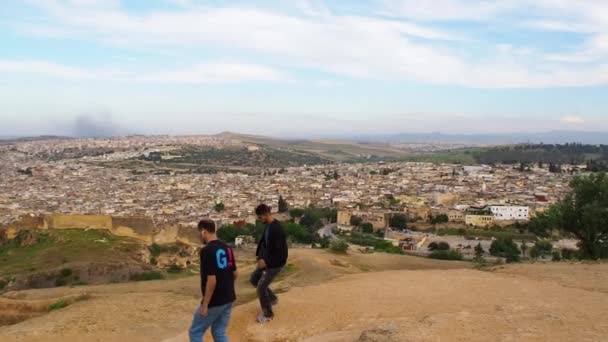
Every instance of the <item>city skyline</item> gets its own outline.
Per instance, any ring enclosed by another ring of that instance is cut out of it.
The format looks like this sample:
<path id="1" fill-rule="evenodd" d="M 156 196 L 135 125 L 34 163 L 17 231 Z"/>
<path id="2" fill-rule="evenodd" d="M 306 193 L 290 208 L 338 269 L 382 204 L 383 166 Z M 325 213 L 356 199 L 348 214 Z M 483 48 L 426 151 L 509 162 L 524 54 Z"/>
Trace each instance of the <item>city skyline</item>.
<path id="1" fill-rule="evenodd" d="M 483 133 L 543 132 L 553 130 L 608 131 L 608 4 L 591 1 L 536 1 L 533 5 L 521 0 L 489 1 L 365 1 L 346 4 L 335 1 L 260 1 L 256 2 L 228 1 L 160 0 L 151 2 L 78 0 L 31 1 L 8 0 L 0 17 L 0 90 L 2 137 L 47 134 L 72 135 L 92 127 L 113 134 L 212 134 L 226 130 L 275 136 L 332 136 L 390 134 L 405 132 Z"/>

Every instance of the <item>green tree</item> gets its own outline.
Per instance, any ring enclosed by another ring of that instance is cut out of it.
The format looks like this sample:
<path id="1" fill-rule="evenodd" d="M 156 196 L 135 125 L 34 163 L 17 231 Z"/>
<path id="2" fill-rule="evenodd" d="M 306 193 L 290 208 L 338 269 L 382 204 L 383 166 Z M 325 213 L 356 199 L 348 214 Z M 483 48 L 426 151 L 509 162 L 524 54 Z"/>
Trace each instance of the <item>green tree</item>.
<path id="1" fill-rule="evenodd" d="M 543 212 L 539 213 L 534 217 L 530 221 L 528 225 L 528 231 L 540 237 L 549 237 L 550 233 L 555 227 L 557 224 L 556 220 L 559 214 L 558 215 L 556 206 L 550 208 L 547 212 Z"/>
<path id="2" fill-rule="evenodd" d="M 572 234 L 580 240 L 579 246 L 581 251 L 581 257 L 586 258 L 595 259 L 608 257 L 608 213 L 608 178 L 605 173 L 600 173 L 587 176 L 575 178 L 572 182 L 573 193 L 565 197 L 558 205 L 558 225 L 562 230 Z"/>
<path id="3" fill-rule="evenodd" d="M 217 234 L 218 238 L 223 241 L 229 243 L 234 242 L 236 237 L 242 235 L 242 230 L 238 228 L 233 225 L 222 225 L 217 232 Z"/>
<path id="4" fill-rule="evenodd" d="M 449 220 L 449 218 L 447 214 L 440 214 L 433 217 L 431 217 L 431 223 L 434 224 L 447 223 Z"/>
<path id="5" fill-rule="evenodd" d="M 367 233 L 369 234 L 373 233 L 374 229 L 373 225 L 370 223 L 365 223 L 361 225 L 361 230 L 363 233 Z"/>
<path id="6" fill-rule="evenodd" d="M 289 210 L 288 205 L 288 204 L 284 199 L 282 196 L 280 196 L 278 202 L 278 210 L 280 213 L 284 213 L 288 211 Z"/>
<path id="7" fill-rule="evenodd" d="M 256 241 L 260 241 L 266 227 L 266 226 L 263 222 L 256 220 L 256 222 L 255 226 L 252 227 L 251 235 L 255 238 Z"/>
<path id="8" fill-rule="evenodd" d="M 350 225 L 353 226 L 360 226 L 363 222 L 363 220 L 359 217 L 360 216 L 352 215 L 350 219 Z"/>
<path id="9" fill-rule="evenodd" d="M 221 212 L 225 210 L 225 205 L 221 202 L 215 204 L 214 209 L 217 212 Z"/>
<path id="10" fill-rule="evenodd" d="M 389 225 L 394 228 L 401 230 L 403 230 L 407 228 L 407 216 L 403 214 L 395 214 L 394 216 L 393 214 L 389 221 Z"/>
<path id="11" fill-rule="evenodd" d="M 290 216 L 295 219 L 296 218 L 302 217 L 304 213 L 304 210 L 299 208 L 294 208 L 289 211 Z"/>
<path id="12" fill-rule="evenodd" d="M 558 203 L 551 207 L 547 215 L 533 221 L 535 229 L 542 232 L 546 235 L 554 228 L 558 228 L 563 232 L 575 236 L 579 241 L 579 257 L 585 259 L 591 259 L 608 258 L 608 210 L 608 177 L 605 172 L 576 177 L 571 183 L 572 193 L 568 194 Z"/>
<path id="13" fill-rule="evenodd" d="M 313 234 L 309 230 L 302 226 L 298 224 L 289 222 L 289 223 L 284 224 L 284 227 L 286 235 L 296 242 L 306 244 L 311 244 L 313 241 Z"/>
<path id="14" fill-rule="evenodd" d="M 491 255 L 505 258 L 508 263 L 514 262 L 518 262 L 520 259 L 520 251 L 516 244 L 515 244 L 511 238 L 500 238 L 492 242 L 491 246 L 489 251 Z"/>
<path id="15" fill-rule="evenodd" d="M 151 244 L 148 248 L 150 252 L 153 257 L 157 257 L 162 253 L 162 249 L 161 246 L 156 243 Z"/>

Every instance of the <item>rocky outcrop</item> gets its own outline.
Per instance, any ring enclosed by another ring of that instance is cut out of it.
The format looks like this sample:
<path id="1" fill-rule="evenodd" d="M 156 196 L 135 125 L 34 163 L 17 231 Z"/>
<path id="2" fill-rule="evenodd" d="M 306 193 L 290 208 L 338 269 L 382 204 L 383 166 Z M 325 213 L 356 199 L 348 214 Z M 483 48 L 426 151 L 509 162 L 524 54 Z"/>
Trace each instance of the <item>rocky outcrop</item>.
<path id="1" fill-rule="evenodd" d="M 61 285 L 68 285 L 72 283 L 85 283 L 96 284 L 124 282 L 130 280 L 132 276 L 147 271 L 152 270 L 153 266 L 146 266 L 142 264 L 124 263 L 90 263 L 81 265 L 70 265 L 69 268 L 59 268 L 38 272 L 15 276 L 10 279 L 4 290 L 9 291 L 14 291 L 26 289 L 52 288 Z"/>

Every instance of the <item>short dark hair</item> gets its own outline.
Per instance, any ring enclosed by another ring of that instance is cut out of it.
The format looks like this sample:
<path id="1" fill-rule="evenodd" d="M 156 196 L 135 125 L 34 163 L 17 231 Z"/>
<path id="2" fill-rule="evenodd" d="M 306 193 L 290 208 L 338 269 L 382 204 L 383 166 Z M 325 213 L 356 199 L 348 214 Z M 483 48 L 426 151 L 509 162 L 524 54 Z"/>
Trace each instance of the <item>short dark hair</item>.
<path id="1" fill-rule="evenodd" d="M 198 230 L 201 231 L 204 229 L 205 230 L 210 233 L 215 233 L 216 231 L 216 226 L 215 222 L 209 219 L 202 219 L 198 224 Z"/>
<path id="2" fill-rule="evenodd" d="M 259 204 L 255 210 L 256 215 L 261 215 L 270 214 L 271 212 L 271 208 L 265 204 Z"/>

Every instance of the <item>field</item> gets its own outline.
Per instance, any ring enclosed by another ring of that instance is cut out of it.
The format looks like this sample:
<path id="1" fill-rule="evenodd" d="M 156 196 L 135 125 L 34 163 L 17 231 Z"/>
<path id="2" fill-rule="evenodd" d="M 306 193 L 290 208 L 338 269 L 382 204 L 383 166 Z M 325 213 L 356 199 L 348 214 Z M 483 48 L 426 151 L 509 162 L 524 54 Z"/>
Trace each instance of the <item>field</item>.
<path id="1" fill-rule="evenodd" d="M 484 271 L 473 269 L 470 263 L 433 260 L 401 255 L 351 253 L 347 255 L 336 255 L 323 250 L 295 249 L 290 250 L 289 271 L 275 287 L 281 293 L 276 318 L 269 326 L 259 326 L 253 322 L 258 310 L 254 290 L 247 282 L 248 275 L 253 269 L 252 249 L 248 248 L 236 251 L 241 275 L 237 286 L 238 300 L 229 332 L 232 341 L 470 341 L 569 341 L 573 340 L 600 341 L 608 334 L 608 274 L 608 264 L 559 264 L 510 265 Z M 186 331 L 200 295 L 198 277 L 187 277 L 182 279 L 43 290 L 20 291 L 6 294 L 4 300 L 24 302 L 88 293 L 90 297 L 44 315 L 15 325 L 0 327 L 0 334 L 4 341 L 187 341 Z"/>

